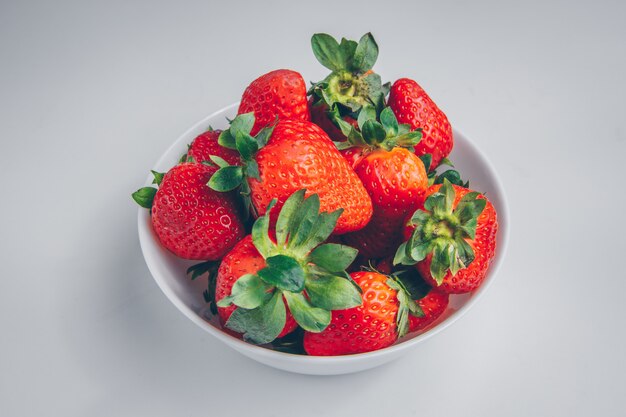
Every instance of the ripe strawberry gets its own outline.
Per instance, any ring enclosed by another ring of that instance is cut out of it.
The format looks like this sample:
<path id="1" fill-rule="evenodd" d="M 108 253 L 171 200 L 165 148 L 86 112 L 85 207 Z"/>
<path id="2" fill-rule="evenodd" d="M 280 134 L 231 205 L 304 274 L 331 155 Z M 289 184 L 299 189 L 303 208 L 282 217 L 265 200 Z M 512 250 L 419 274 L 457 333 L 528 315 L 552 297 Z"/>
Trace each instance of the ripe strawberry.
<path id="1" fill-rule="evenodd" d="M 243 163 L 243 167 L 224 166 L 212 178 L 209 184 L 213 189 L 220 191 L 229 191 L 241 185 L 241 193 L 245 196 L 249 196 L 251 205 L 258 215 L 263 215 L 267 206 L 273 198 L 278 200 L 277 208 L 281 207 L 285 200 L 296 190 L 306 188 L 307 195 L 318 194 L 320 199 L 322 211 L 332 211 L 342 208 L 343 212 L 337 223 L 334 233 L 339 234 L 357 230 L 364 227 L 372 216 L 372 203 L 362 183 L 327 135 L 316 125 L 307 121 L 293 120 L 279 121 L 272 131 L 268 129 L 261 131 L 255 138 L 249 135 L 249 127 L 253 125 L 254 116 L 251 114 L 240 115 L 232 122 L 231 127 L 220 136 L 220 144 L 230 148 L 235 148 L 240 152 Z"/>
<path id="2" fill-rule="evenodd" d="M 412 231 L 409 239 L 399 247 L 394 260 L 394 264 L 415 265 L 427 283 L 446 293 L 465 293 L 478 288 L 484 279 L 495 253 L 498 224 L 495 208 L 483 195 L 460 186 L 454 185 L 445 179 L 443 185 L 437 184 L 429 188 L 423 208 L 416 211 L 408 221 L 408 226 Z"/>
<path id="3" fill-rule="evenodd" d="M 423 317 L 418 317 L 412 314 L 409 318 L 409 332 L 414 332 L 427 328 L 443 314 L 447 308 L 449 301 L 449 295 L 436 289 L 431 289 L 426 295 L 416 301 L 423 313 Z"/>
<path id="4" fill-rule="evenodd" d="M 363 302 L 360 306 L 342 310 L 333 311 L 330 325 L 324 331 L 317 333 L 305 332 L 304 339 L 304 349 L 310 355 L 324 356 L 354 354 L 367 352 L 384 348 L 393 344 L 401 334 L 408 329 L 408 321 L 409 311 L 416 312 L 417 307 L 415 303 L 410 300 L 404 288 L 393 278 L 377 272 L 363 271 L 350 274 L 352 278 L 363 290 L 361 295 Z"/>
<path id="5" fill-rule="evenodd" d="M 214 130 L 210 129 L 196 137 L 190 145 L 187 154 L 187 158 L 192 158 L 191 160 L 199 163 L 210 160 L 211 155 L 220 157 L 231 165 L 236 165 L 240 164 L 239 155 L 236 151 L 224 147 L 218 144 L 218 140 L 221 130 Z"/>
<path id="6" fill-rule="evenodd" d="M 239 206 L 231 194 L 220 193 L 210 189 L 206 184 L 216 169 L 203 164 L 193 163 L 183 163 L 174 167 L 164 175 L 155 173 L 155 181 L 159 186 L 158 190 L 151 187 L 144 187 L 133 194 L 133 199 L 146 208 L 151 208 L 151 217 L 153 228 L 161 244 L 181 258 L 199 260 L 218 260 L 235 245 L 245 234 L 244 226 L 240 218 Z"/>
<path id="7" fill-rule="evenodd" d="M 453 147 L 453 136 L 451 126 L 446 116 L 437 106 L 422 88 L 414 80 L 403 78 L 396 81 L 391 88 L 388 103 L 400 123 L 408 123 L 412 129 L 422 128 L 423 138 L 415 147 L 415 151 L 418 156 L 432 154 L 431 170 L 436 168 L 443 159 L 449 155 Z"/>
<path id="8" fill-rule="evenodd" d="M 380 258 L 393 254 L 402 241 L 402 228 L 407 215 L 415 211 L 423 201 L 423 197 L 428 185 L 428 177 L 422 161 L 405 147 L 411 148 L 420 138 L 420 131 L 409 132 L 408 125 L 399 125 L 391 110 L 386 107 L 380 114 L 380 124 L 376 119 L 376 110 L 369 106 L 362 109 L 358 121 L 361 132 L 342 121 L 338 123 L 344 130 L 348 139 L 346 146 L 350 145 L 360 149 L 360 154 L 356 157 L 349 147 L 350 155 L 346 155 L 346 159 L 353 161 L 353 167 L 371 198 L 374 210 L 372 218 L 365 228 L 345 236 L 346 243 L 358 249 L 365 258 Z"/>
<path id="9" fill-rule="evenodd" d="M 346 267 L 356 258 L 357 250 L 345 246 L 331 243 L 321 244 L 331 235 L 341 211 L 319 213 L 320 202 L 317 193 L 305 199 L 305 190 L 300 190 L 288 198 L 279 215 L 275 230 L 270 232 L 270 213 L 277 200 L 272 201 L 267 208 L 267 214 L 257 219 L 253 226 L 251 235 L 242 240 L 223 260 L 218 272 L 215 292 L 219 314 L 228 329 L 243 334 L 245 340 L 260 344 L 268 343 L 287 334 L 296 327 L 296 323 L 308 332 L 319 332 L 324 330 L 330 322 L 332 310 L 350 308 L 361 304 L 361 298 L 357 288 L 347 278 Z M 275 239 L 269 236 L 273 232 Z"/>
<path id="10" fill-rule="evenodd" d="M 253 243 L 252 236 L 248 235 L 239 242 L 223 259 L 218 270 L 215 291 L 215 301 L 218 302 L 224 298 L 231 295 L 233 286 L 238 279 L 247 274 L 255 274 L 260 270 L 267 266 L 264 258 L 258 251 Z M 297 323 L 287 308 L 286 322 L 283 328 L 277 337 L 279 338 L 284 336 L 297 328 Z M 231 315 L 236 309 L 237 305 L 230 305 L 226 307 L 218 307 L 218 313 L 223 324 L 227 322 Z M 286 302 L 283 298 L 286 307 Z"/>
<path id="11" fill-rule="evenodd" d="M 279 69 L 263 75 L 253 81 L 246 89 L 243 94 L 239 108 L 238 114 L 253 112 L 256 120 L 251 132 L 252 136 L 263 128 L 275 122 L 276 118 L 280 120 L 287 119 L 310 120 L 307 98 L 306 84 L 301 75 L 297 72 L 285 69 Z"/>
<path id="12" fill-rule="evenodd" d="M 313 84 L 309 92 L 311 96 L 310 104 L 312 121 L 320 126 L 334 141 L 342 141 L 346 139 L 346 135 L 339 127 L 335 119 L 340 119 L 355 126 L 360 111 L 363 106 L 372 105 L 382 110 L 384 99 L 390 89 L 388 84 L 382 85 L 380 76 L 374 73 L 372 69 L 378 56 L 378 47 L 371 33 L 367 33 L 357 42 L 343 38 L 339 44 L 332 36 L 323 33 L 314 35 L 311 40 L 312 47 L 314 54 L 320 63 L 332 71 L 324 80 Z"/>
<path id="13" fill-rule="evenodd" d="M 449 295 L 431 287 L 425 283 L 423 279 L 415 269 L 410 270 L 394 268 L 392 258 L 385 258 L 377 263 L 376 270 L 384 274 L 389 275 L 393 274 L 402 279 L 402 282 L 412 298 L 420 308 L 422 314 L 411 314 L 409 317 L 409 332 L 414 332 L 427 328 L 443 314 L 447 308 L 449 301 Z"/>

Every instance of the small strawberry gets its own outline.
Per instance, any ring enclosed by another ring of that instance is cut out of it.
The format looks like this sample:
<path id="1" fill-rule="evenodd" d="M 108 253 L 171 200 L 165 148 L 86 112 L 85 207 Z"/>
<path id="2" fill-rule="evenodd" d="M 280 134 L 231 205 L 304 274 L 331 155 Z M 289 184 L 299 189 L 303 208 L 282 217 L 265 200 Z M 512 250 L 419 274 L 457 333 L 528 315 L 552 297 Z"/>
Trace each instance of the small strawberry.
<path id="1" fill-rule="evenodd" d="M 408 331 L 409 313 L 420 314 L 419 307 L 413 302 L 400 282 L 393 278 L 378 272 L 370 271 L 362 271 L 351 274 L 352 279 L 359 285 L 362 290 L 361 296 L 363 301 L 360 306 L 342 310 L 333 311 L 331 322 L 325 330 L 317 333 L 305 332 L 304 339 L 304 349 L 310 355 L 322 356 L 343 355 L 361 353 L 382 349 L 391 345 L 401 336 Z"/>
<path id="2" fill-rule="evenodd" d="M 320 126 L 334 141 L 341 141 L 346 139 L 345 135 L 336 123 L 335 119 L 340 119 L 355 126 L 360 111 L 363 106 L 370 105 L 382 110 L 384 99 L 390 89 L 388 84 L 383 85 L 380 76 L 371 70 L 374 65 L 378 56 L 378 47 L 371 33 L 364 34 L 358 42 L 343 38 L 339 44 L 331 35 L 321 33 L 313 35 L 311 42 L 312 48 L 315 56 L 322 65 L 331 70 L 330 74 L 323 80 L 314 84 L 309 91 L 311 98 L 310 104 L 312 121 Z"/>
<path id="3" fill-rule="evenodd" d="M 247 205 L 259 215 L 263 215 L 271 200 L 277 199 L 278 210 L 293 192 L 300 189 L 306 189 L 307 195 L 318 194 L 320 199 L 322 211 L 333 211 L 343 207 L 343 213 L 338 221 L 335 233 L 340 234 L 360 229 L 366 225 L 372 214 L 372 203 L 362 183 L 330 139 L 321 129 L 311 122 L 296 120 L 279 121 L 273 129 L 264 129 L 253 138 L 249 133 L 255 117 L 251 113 L 237 116 L 229 128 L 220 135 L 220 144 L 229 148 L 238 150 L 241 156 L 242 166 L 227 166 L 223 163 L 221 168 L 212 178 L 208 185 L 218 191 L 229 191 L 241 186 L 240 193 L 247 198 Z"/>
<path id="4" fill-rule="evenodd" d="M 407 215 L 415 211 L 423 201 L 423 197 L 428 185 L 428 178 L 423 162 L 413 153 L 406 148 L 411 148 L 422 138 L 419 130 L 410 132 L 408 125 L 399 125 L 391 109 L 385 108 L 380 114 L 380 123 L 376 119 L 376 110 L 370 106 L 364 106 L 361 111 L 358 120 L 360 131 L 338 119 L 338 123 L 348 138 L 347 142 L 342 142 L 338 147 L 353 146 L 345 151 L 350 153 L 344 156 L 349 160 L 371 198 L 374 210 L 372 218 L 365 228 L 345 236 L 346 243 L 358 249 L 365 258 L 380 258 L 393 254 L 402 241 L 402 228 Z M 354 148 L 360 149 L 359 155 L 355 156 Z"/>
<path id="5" fill-rule="evenodd" d="M 210 129 L 196 137 L 190 145 L 187 154 L 187 161 L 194 161 L 199 163 L 210 160 L 210 156 L 217 156 L 223 159 L 231 165 L 236 165 L 240 164 L 239 155 L 236 151 L 223 147 L 217 143 L 222 130 L 216 130 Z"/>
<path id="6" fill-rule="evenodd" d="M 393 274 L 398 278 L 402 278 L 402 282 L 412 298 L 420 308 L 422 314 L 411 314 L 409 317 L 409 332 L 414 332 L 427 328 L 443 314 L 447 308 L 449 301 L 449 295 L 431 287 L 423 281 L 423 279 L 415 268 L 408 269 L 399 269 L 392 264 L 393 259 L 389 258 L 383 258 L 376 266 L 376 270 L 387 275 Z"/>
<path id="7" fill-rule="evenodd" d="M 155 182 L 160 188 L 145 187 L 132 194 L 135 201 L 143 207 L 151 209 L 151 218 L 153 229 L 162 245 L 180 258 L 199 260 L 218 260 L 235 245 L 244 236 L 245 232 L 237 202 L 232 195 L 217 192 L 209 188 L 206 184 L 217 169 L 206 165 L 197 163 L 183 163 L 174 167 L 164 175 L 155 173 Z"/>
<path id="8" fill-rule="evenodd" d="M 317 193 L 305 199 L 305 191 L 301 189 L 288 198 L 279 214 L 275 229 L 270 232 L 270 213 L 277 200 L 272 201 L 266 210 L 266 214 L 257 219 L 252 228 L 252 233 L 234 248 L 223 260 L 218 271 L 216 286 L 216 298 L 219 313 L 227 328 L 242 334 L 246 340 L 259 344 L 268 343 L 296 328 L 295 322 L 308 332 L 321 332 L 330 324 L 332 310 L 350 308 L 361 304 L 361 299 L 358 289 L 344 270 L 352 262 L 358 253 L 355 249 L 334 243 L 323 243 L 331 234 L 341 213 L 341 209 L 330 213 L 320 211 L 320 201 Z M 274 240 L 269 234 L 275 234 Z"/>
<path id="9" fill-rule="evenodd" d="M 451 126 L 446 116 L 437 106 L 422 88 L 414 80 L 403 78 L 396 81 L 391 88 L 388 103 L 400 123 L 408 123 L 412 129 L 422 129 L 423 138 L 415 147 L 415 151 L 418 156 L 428 154 L 432 155 L 431 169 L 435 169 L 443 159 L 449 155 L 453 147 L 453 135 Z"/>
<path id="10" fill-rule="evenodd" d="M 306 83 L 299 73 L 291 70 L 279 69 L 263 75 L 252 82 L 244 92 L 238 110 L 238 114 L 254 112 L 255 118 L 255 124 L 250 133 L 254 135 L 263 128 L 275 122 L 277 118 L 281 120 L 285 119 L 310 120 L 307 97 Z"/>
<path id="11" fill-rule="evenodd" d="M 427 198 L 422 208 L 417 210 L 408 221 L 408 228 L 413 229 L 410 233 L 410 238 L 398 248 L 393 264 L 415 265 L 427 283 L 446 293 L 465 293 L 478 288 L 484 279 L 495 253 L 498 224 L 496 212 L 492 204 L 482 195 L 469 189 L 452 184 L 445 178 L 443 185 L 433 185 L 427 192 Z"/>

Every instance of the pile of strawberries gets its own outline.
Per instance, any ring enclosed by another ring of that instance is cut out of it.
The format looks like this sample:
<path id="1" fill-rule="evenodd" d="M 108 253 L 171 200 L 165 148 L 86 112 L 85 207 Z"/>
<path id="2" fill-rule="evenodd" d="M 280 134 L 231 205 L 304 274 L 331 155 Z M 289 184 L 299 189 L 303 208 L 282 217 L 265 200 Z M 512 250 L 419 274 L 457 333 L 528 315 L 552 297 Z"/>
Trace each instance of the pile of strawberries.
<path id="1" fill-rule="evenodd" d="M 180 258 L 204 261 L 188 269 L 193 279 L 208 273 L 208 287 L 204 297 L 228 331 L 256 344 L 267 344 L 276 349 L 312 355 L 338 355 L 368 352 L 389 346 L 408 333 L 424 331 L 446 312 L 450 295 L 473 291 L 480 286 L 494 257 L 498 224 L 494 207 L 481 193 L 472 191 L 453 168 L 439 173 L 453 147 L 452 129 L 446 116 L 416 82 L 406 77 L 386 85 L 372 69 L 379 53 L 375 39 L 368 33 L 357 42 L 344 39 L 339 42 L 327 34 L 314 34 L 311 44 L 317 60 L 332 72 L 308 89 L 300 73 L 283 69 L 270 72 L 254 80 L 243 93 L 238 113 L 226 131 L 210 129 L 195 139 L 177 165 L 164 174 L 153 171 L 156 187 L 145 187 L 132 194 L 136 202 L 151 210 L 152 227 L 161 244 Z"/>

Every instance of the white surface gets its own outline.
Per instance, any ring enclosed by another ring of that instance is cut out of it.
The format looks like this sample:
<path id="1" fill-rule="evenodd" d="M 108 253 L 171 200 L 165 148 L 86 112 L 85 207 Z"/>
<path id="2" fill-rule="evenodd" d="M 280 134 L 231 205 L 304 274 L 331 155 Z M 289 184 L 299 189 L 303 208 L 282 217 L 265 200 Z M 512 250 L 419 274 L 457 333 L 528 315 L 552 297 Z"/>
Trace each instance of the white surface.
<path id="1" fill-rule="evenodd" d="M 138 207 L 138 228 L 140 245 L 148 267 L 162 291 L 179 310 L 194 323 L 232 348 L 250 358 L 278 369 L 304 374 L 317 375 L 335 375 L 353 373 L 369 369 L 385 364 L 406 354 L 423 342 L 446 328 L 465 314 L 481 297 L 492 283 L 506 257 L 509 232 L 509 213 L 504 190 L 492 165 L 467 137 L 454 129 L 455 145 L 450 157 L 455 163 L 455 168 L 471 179 L 473 188 L 488 195 L 498 214 L 497 252 L 487 275 L 480 288 L 469 294 L 452 295 L 446 313 L 437 320 L 437 324 L 425 332 L 404 337 L 393 346 L 373 352 L 333 357 L 314 357 L 288 354 L 252 345 L 221 331 L 219 320 L 210 312 L 202 293 L 207 287 L 207 276 L 191 281 L 186 273 L 187 268 L 198 262 L 184 260 L 174 255 L 160 244 L 153 230 L 149 211 Z M 232 120 L 236 116 L 238 102 L 209 115 L 192 126 L 172 144 L 152 167 L 156 172 L 165 172 L 178 162 L 195 138 L 210 128 L 223 130 L 228 128 L 227 119 Z M 150 173 L 144 185 L 149 187 L 153 182 L 154 176 Z"/>
<path id="2" fill-rule="evenodd" d="M 623 158 L 626 153 L 626 100 L 625 2 L 408 2 L 395 13 L 392 1 L 360 6 L 266 2 L 249 4 L 124 2 L 4 2 L 0 3 L 0 215 L 0 330 L 0 415 L 127 416 L 359 415 L 552 416 L 623 416 L 626 367 L 624 240 Z M 372 29 L 382 49 L 377 70 L 389 81 L 406 74 L 419 80 L 459 128 L 474 140 L 495 164 L 506 187 L 511 209 L 511 240 L 507 260 L 493 286 L 463 319 L 401 360 L 365 373 L 329 378 L 299 376 L 267 368 L 230 350 L 181 315 L 156 286 L 140 254 L 136 230 L 136 210 L 129 194 L 142 183 L 151 164 L 178 135 L 209 112 L 237 99 L 246 84 L 262 72 L 281 67 L 297 68 L 310 81 L 325 74 L 309 52 L 308 39 L 315 30 L 354 37 Z"/>

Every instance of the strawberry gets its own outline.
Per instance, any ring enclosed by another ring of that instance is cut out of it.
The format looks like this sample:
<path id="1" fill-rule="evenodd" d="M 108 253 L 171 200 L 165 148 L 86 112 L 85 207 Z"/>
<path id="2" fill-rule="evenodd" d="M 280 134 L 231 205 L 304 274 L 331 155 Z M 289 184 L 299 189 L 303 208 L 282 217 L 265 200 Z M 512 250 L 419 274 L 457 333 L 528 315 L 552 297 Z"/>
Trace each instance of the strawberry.
<path id="1" fill-rule="evenodd" d="M 162 245 L 180 258 L 199 260 L 218 260 L 235 245 L 244 236 L 245 232 L 237 202 L 231 194 L 218 193 L 205 185 L 216 169 L 207 165 L 195 163 L 183 163 L 174 167 L 164 175 L 155 173 L 155 182 L 160 188 L 144 187 L 132 195 L 135 201 L 145 208 L 151 208 L 151 218 L 153 229 Z"/>
<path id="2" fill-rule="evenodd" d="M 361 298 L 358 290 L 345 271 L 346 267 L 352 263 L 357 254 L 355 249 L 340 244 L 328 243 L 322 244 L 331 234 L 341 213 L 341 209 L 330 213 L 320 211 L 320 200 L 316 193 L 305 199 L 305 190 L 299 190 L 288 198 L 279 214 L 275 229 L 270 232 L 270 213 L 277 200 L 272 201 L 266 209 L 266 214 L 258 218 L 252 228 L 252 233 L 238 244 L 223 260 L 219 268 L 216 283 L 216 296 L 218 311 L 227 328 L 243 335 L 244 339 L 259 344 L 265 344 L 285 335 L 296 327 L 296 323 L 308 332 L 321 332 L 330 324 L 332 310 L 355 307 L 361 303 Z"/>
<path id="3" fill-rule="evenodd" d="M 238 110 L 238 115 L 254 111 L 255 123 L 250 134 L 254 135 L 263 128 L 275 122 L 276 118 L 280 120 L 287 119 L 310 120 L 307 98 L 306 82 L 298 72 L 285 69 L 279 69 L 263 75 L 253 81 L 244 92 Z"/>
<path id="4" fill-rule="evenodd" d="M 223 159 L 231 165 L 239 165 L 239 154 L 234 150 L 223 147 L 218 144 L 218 140 L 221 130 L 216 130 L 210 129 L 196 137 L 190 145 L 187 154 L 187 161 L 191 162 L 192 161 L 198 162 L 209 161 L 212 154 Z"/>
<path id="5" fill-rule="evenodd" d="M 494 207 L 483 195 L 466 188 L 452 184 L 445 178 L 443 184 L 432 185 L 427 192 L 427 198 L 422 208 L 418 209 L 408 221 L 407 226 L 410 232 L 410 238 L 399 247 L 394 258 L 394 264 L 415 265 L 428 284 L 446 293 L 465 293 L 478 288 L 484 279 L 490 264 L 495 255 L 496 237 L 498 226 L 497 215 Z"/>
<path id="6" fill-rule="evenodd" d="M 431 288 L 423 279 L 415 269 L 402 269 L 394 268 L 392 258 L 383 258 L 376 266 L 376 270 L 387 275 L 393 274 L 402 279 L 403 284 L 413 299 L 417 304 L 421 310 L 421 314 L 411 314 L 409 317 L 409 332 L 413 332 L 422 330 L 428 327 L 444 313 L 447 308 L 449 301 L 449 295 L 436 289 Z"/>
<path id="7" fill-rule="evenodd" d="M 223 259 L 217 272 L 215 292 L 215 302 L 218 302 L 224 298 L 231 295 L 234 284 L 242 277 L 248 274 L 255 274 L 260 270 L 267 266 L 264 258 L 258 251 L 253 243 L 252 236 L 248 235 L 237 244 Z M 280 338 L 293 331 L 298 325 L 287 308 L 286 320 L 285 325 L 277 337 Z M 218 313 L 223 324 L 227 322 L 231 315 L 236 309 L 237 305 L 230 305 L 226 307 L 218 307 Z"/>
<path id="8" fill-rule="evenodd" d="M 352 161 L 354 169 L 370 196 L 373 206 L 373 217 L 364 229 L 345 235 L 345 243 L 358 249 L 365 258 L 380 258 L 393 254 L 402 241 L 402 228 L 407 215 L 415 211 L 423 201 L 423 197 L 428 185 L 428 178 L 423 162 L 413 153 L 405 147 L 412 148 L 421 138 L 421 131 L 409 132 L 409 125 L 399 125 L 391 109 L 385 108 L 380 114 L 380 123 L 376 119 L 376 110 L 370 106 L 364 106 L 361 111 L 358 120 L 360 131 L 338 119 L 338 123 L 348 138 L 347 142 L 339 144 L 340 147 L 351 146 L 361 150 L 357 157 L 351 147 L 346 151 L 351 153 L 345 158 Z"/>
<path id="9" fill-rule="evenodd" d="M 309 91 L 311 95 L 310 105 L 312 121 L 320 126 L 334 141 L 341 141 L 346 139 L 345 133 L 339 127 L 334 119 L 340 119 L 355 126 L 358 115 L 362 107 L 368 105 L 376 106 L 381 111 L 384 104 L 384 98 L 390 89 L 388 84 L 383 85 L 380 76 L 371 70 L 374 65 L 378 56 L 378 47 L 371 33 L 364 34 L 358 42 L 343 38 L 339 44 L 331 35 L 321 33 L 313 35 L 311 42 L 314 55 L 322 65 L 331 70 L 330 74 L 322 81 L 315 83 Z"/>
<path id="10" fill-rule="evenodd" d="M 443 159 L 449 155 L 453 147 L 453 136 L 451 126 L 446 116 L 437 106 L 422 88 L 414 80 L 403 78 L 398 80 L 392 85 L 389 96 L 388 103 L 400 123 L 408 123 L 412 129 L 422 129 L 423 138 L 415 147 L 415 151 L 418 156 L 428 154 L 432 155 L 431 169 L 435 169 Z"/>
<path id="11" fill-rule="evenodd" d="M 220 135 L 220 144 L 229 148 L 238 150 L 242 160 L 242 167 L 228 166 L 222 163 L 222 167 L 211 179 L 209 186 L 218 191 L 228 191 L 240 186 L 242 195 L 247 198 L 247 205 L 258 215 L 265 215 L 265 209 L 272 199 L 278 199 L 277 208 L 280 209 L 287 198 L 297 190 L 305 188 L 308 195 L 319 194 L 322 211 L 333 211 L 343 207 L 343 213 L 339 219 L 334 233 L 339 234 L 357 230 L 364 227 L 372 216 L 372 203 L 362 183 L 330 139 L 319 127 L 310 122 L 298 120 L 279 121 L 273 129 L 263 129 L 255 138 L 249 134 L 250 128 L 254 123 L 254 117 L 251 113 L 237 116 L 229 128 Z"/>
<path id="12" fill-rule="evenodd" d="M 393 278 L 375 271 L 352 272 L 351 277 L 362 289 L 362 305 L 342 310 L 333 311 L 330 324 L 324 331 L 316 333 L 305 332 L 304 339 L 304 349 L 309 355 L 324 356 L 353 354 L 367 352 L 384 348 L 391 345 L 408 330 L 408 317 L 410 312 L 419 314 L 417 305 L 411 300 L 403 286 Z"/>

